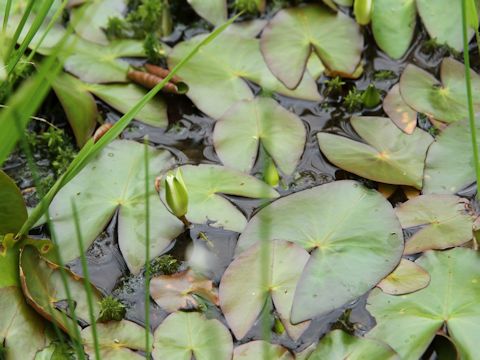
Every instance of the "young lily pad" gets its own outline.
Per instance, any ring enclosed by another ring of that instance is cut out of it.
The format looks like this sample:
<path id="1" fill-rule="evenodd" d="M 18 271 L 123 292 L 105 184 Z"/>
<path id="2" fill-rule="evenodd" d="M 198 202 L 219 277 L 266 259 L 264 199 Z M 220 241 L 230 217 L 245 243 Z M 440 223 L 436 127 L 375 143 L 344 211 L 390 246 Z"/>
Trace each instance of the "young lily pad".
<path id="1" fill-rule="evenodd" d="M 433 139 L 428 133 L 418 128 L 410 135 L 404 133 L 394 125 L 390 119 L 379 117 L 352 117 L 351 123 L 355 131 L 364 139 L 365 143 L 360 142 L 341 136 L 328 133 L 317 133 L 320 149 L 329 161 L 341 168 L 365 178 L 389 184 L 408 185 L 421 189 L 422 185 L 424 165 L 427 150 Z"/>
<path id="2" fill-rule="evenodd" d="M 393 295 L 401 295 L 414 292 L 424 288 L 430 283 L 430 275 L 420 266 L 414 262 L 404 259 L 403 258 L 395 270 L 384 279 L 377 285 L 385 293 Z"/>
<path id="3" fill-rule="evenodd" d="M 437 80 L 434 76 L 414 65 L 410 64 L 406 67 L 400 78 L 400 93 L 407 104 L 418 112 L 423 113 L 437 120 L 449 123 L 463 119 L 468 116 L 465 76 L 465 72 L 463 64 L 451 58 L 446 58 L 442 61 L 440 73 L 441 82 Z M 480 76 L 471 69 L 472 87 L 473 94 L 480 93 Z M 474 108 L 476 112 L 480 111 L 480 102 L 477 97 L 474 97 Z"/>
<path id="4" fill-rule="evenodd" d="M 400 93 L 400 88 L 399 84 L 397 84 L 391 88 L 384 100 L 383 104 L 383 108 L 385 112 L 390 118 L 397 127 L 407 134 L 412 134 L 417 126 L 417 112 L 410 107 L 403 99 Z"/>
<path id="5" fill-rule="evenodd" d="M 2 359 L 8 360 L 27 359 L 33 359 L 36 352 L 42 349 L 46 344 L 45 323 L 27 304 L 20 288 L 13 286 L 0 288 L 0 307 L 1 311 L 0 322 L 0 342 L 5 348 L 5 353 L 1 354 Z"/>
<path id="6" fill-rule="evenodd" d="M 270 262 L 266 269 L 262 267 L 261 244 L 256 244 L 235 258 L 226 270 L 220 283 L 219 291 L 221 308 L 229 326 L 237 339 L 242 339 L 253 325 L 270 297 L 288 334 L 292 339 L 297 340 L 309 325 L 308 321 L 295 325 L 290 322 L 290 315 L 296 286 L 309 257 L 308 252 L 301 247 L 293 243 L 285 241 L 273 241 L 269 246 L 269 256 Z M 264 283 L 263 271 L 268 271 L 268 284 Z"/>
<path id="7" fill-rule="evenodd" d="M 260 143 L 273 159 L 280 170 L 289 175 L 294 171 L 303 151 L 306 140 L 306 130 L 300 118 L 286 110 L 273 100 L 269 98 L 257 98 L 250 101 L 241 101 L 230 108 L 217 122 L 213 134 L 215 149 L 221 161 L 226 165 L 245 172 L 250 172 L 256 160 Z"/>
<path id="8" fill-rule="evenodd" d="M 174 312 L 180 309 L 196 308 L 198 304 L 196 297 L 199 296 L 209 301 L 214 304 L 218 304 L 218 297 L 213 287 L 212 281 L 202 276 L 195 273 L 191 270 L 181 272 L 171 275 L 162 275 L 151 278 L 150 289 L 151 296 L 158 305 L 168 312 Z"/>
<path id="9" fill-rule="evenodd" d="M 352 336 L 341 330 L 334 330 L 329 333 L 320 341 L 315 350 L 309 357 L 308 360 L 339 359 L 357 360 L 368 359 L 399 360 L 400 358 L 392 348 L 386 344 L 379 341 Z"/>
<path id="10" fill-rule="evenodd" d="M 207 20 L 214 25 L 220 25 L 227 20 L 227 0 L 187 0 L 197 14 Z"/>
<path id="11" fill-rule="evenodd" d="M 82 230 L 82 241 L 86 249 L 104 229 L 114 214 L 118 209 L 118 240 L 120 249 L 131 272 L 137 273 L 145 263 L 145 197 L 144 158 L 145 146 L 136 142 L 119 140 L 113 142 L 94 159 L 71 181 L 61 189 L 54 199 L 50 207 L 50 212 L 60 252 L 65 262 L 71 261 L 80 255 L 77 242 L 72 206 L 72 200 L 78 211 L 80 226 Z M 150 253 L 152 258 L 161 254 L 169 245 L 172 240 L 183 231 L 183 224 L 166 210 L 160 201 L 154 187 L 154 179 L 163 170 L 171 166 L 173 162 L 172 156 L 167 151 L 161 151 L 148 147 L 149 164 L 150 168 L 149 172 L 150 232 Z"/>
<path id="12" fill-rule="evenodd" d="M 27 212 L 22 195 L 15 183 L 10 177 L 1 170 L 0 171 L 0 235 L 4 235 L 10 233 L 16 233 L 20 229 L 27 218 Z"/>
<path id="13" fill-rule="evenodd" d="M 386 342 L 403 358 L 419 359 L 431 342 L 438 330 L 446 326 L 448 333 L 457 347 L 460 351 L 462 359 L 475 359 L 478 352 L 478 344 L 480 340 L 480 334 L 477 330 L 480 317 L 480 308 L 477 301 L 480 296 L 480 262 L 476 251 L 460 248 L 456 248 L 448 251 L 429 251 L 419 258 L 416 263 L 424 268 L 431 275 L 431 282 L 426 288 L 410 294 L 399 296 L 387 295 L 379 289 L 374 289 L 367 300 L 367 309 L 376 319 L 376 326 L 369 332 L 367 336 Z"/>
<path id="14" fill-rule="evenodd" d="M 275 15 L 264 30 L 261 39 L 261 50 L 268 66 L 274 75 L 290 89 L 296 88 L 302 79 L 307 61 L 312 51 L 318 55 L 328 70 L 335 74 L 348 75 L 353 74 L 357 67 L 363 47 L 363 39 L 358 24 L 352 19 L 341 12 L 333 13 L 324 7 L 316 5 L 293 8 L 282 10 Z"/>
<path id="15" fill-rule="evenodd" d="M 233 360 L 256 360 L 260 359 L 279 360 L 294 360 L 293 355 L 285 348 L 279 345 L 275 344 L 271 344 L 266 342 L 262 340 L 257 340 L 246 343 L 236 347 L 233 354 Z M 268 356 L 264 355 L 268 354 Z"/>
<path id="16" fill-rule="evenodd" d="M 146 351 L 145 329 L 141 326 L 133 322 L 125 320 L 118 321 L 112 321 L 105 323 L 96 323 L 97 339 L 100 350 L 101 360 L 118 360 L 141 359 L 145 359 L 145 357 L 133 351 L 134 350 Z M 91 325 L 81 331 L 81 336 L 85 351 L 89 355 L 91 359 L 95 359 L 94 338 Z M 149 334 L 150 339 L 149 344 L 153 344 L 153 336 Z"/>
<path id="17" fill-rule="evenodd" d="M 103 45 L 108 45 L 109 42 L 104 31 L 107 27 L 109 18 L 116 17 L 123 17 L 123 13 L 127 10 L 126 0 L 93 0 L 80 7 L 74 8 L 71 13 L 71 21 L 77 34 L 79 34 L 84 39 Z"/>
<path id="18" fill-rule="evenodd" d="M 190 222 L 202 224 L 207 223 L 215 227 L 223 227 L 224 229 L 239 232 L 243 230 L 247 222 L 245 217 L 242 212 L 220 194 L 224 194 L 255 198 L 273 199 L 279 196 L 277 192 L 271 187 L 254 177 L 229 168 L 216 165 L 201 164 L 197 166 L 187 165 L 180 167 L 181 173 L 188 192 L 188 210 L 186 217 Z M 162 199 L 165 199 L 165 192 L 162 190 Z"/>
<path id="19" fill-rule="evenodd" d="M 152 353 L 154 360 L 161 360 L 165 359 L 174 360 L 188 360 L 192 358 L 199 360 L 215 359 L 216 360 L 230 360 L 232 356 L 233 346 L 232 339 L 230 333 L 218 320 L 214 319 L 207 320 L 204 316 L 196 312 L 178 312 L 170 315 L 164 320 L 156 330 L 154 334 L 154 348 Z"/>
<path id="20" fill-rule="evenodd" d="M 413 254 L 432 249 L 443 249 L 460 245 L 469 241 L 473 236 L 472 229 L 475 218 L 468 211 L 469 201 L 452 195 L 422 195 L 406 202 L 396 208 L 396 213 L 404 229 L 419 227 L 421 229 L 414 233 L 410 239 L 406 241 L 404 254 Z"/>
<path id="21" fill-rule="evenodd" d="M 360 296 L 374 286 L 394 269 L 400 260 L 403 250 L 403 237 L 401 227 L 390 204 L 378 192 L 368 189 L 353 181 L 338 181 L 293 194 L 280 199 L 261 210 L 252 218 L 239 238 L 237 246 L 237 255 L 256 242 L 276 239 L 292 241 L 311 251 L 311 255 L 304 269 L 296 289 L 291 316 L 291 322 L 296 323 L 329 312 Z"/>
<path id="22" fill-rule="evenodd" d="M 57 326 L 68 333 L 73 337 L 72 326 L 77 326 L 70 317 L 70 311 L 68 307 L 68 299 L 59 269 L 53 266 L 43 258 L 35 248 L 27 245 L 22 251 L 20 257 L 20 277 L 23 291 L 28 301 L 40 315 L 51 321 L 55 322 Z M 77 320 L 86 323 L 90 322 L 88 307 L 87 294 L 85 289 L 84 279 L 75 275 L 65 268 L 65 273 L 70 294 L 75 306 L 75 313 Z M 100 292 L 92 286 L 92 293 L 93 297 L 92 301 L 95 315 L 99 312 L 99 302 L 101 298 Z"/>
<path id="23" fill-rule="evenodd" d="M 318 92 L 317 86 L 313 78 L 308 73 L 295 91 L 289 90 L 273 76 L 261 56 L 259 40 L 228 32 L 218 36 L 215 40 L 204 47 L 178 72 L 178 76 L 188 84 L 189 88 L 187 95 L 201 111 L 215 119 L 219 118 L 234 104 L 242 100 L 250 100 L 254 98 L 252 91 L 244 80 L 249 80 L 259 85 L 265 90 L 296 98 L 313 101 L 320 101 L 321 97 Z M 177 45 L 169 55 L 168 61 L 170 69 L 174 66 L 196 46 L 206 35 L 200 35 Z"/>
<path id="24" fill-rule="evenodd" d="M 408 49 L 412 40 L 416 24 L 416 6 L 414 0 L 375 0 L 374 3 L 372 17 L 372 28 L 376 43 L 381 49 L 391 57 L 395 59 L 401 58 Z"/>
<path id="25" fill-rule="evenodd" d="M 461 121 L 447 127 L 435 140 L 428 151 L 425 164 L 424 181 L 423 194 L 454 194 L 475 183 L 476 179 L 473 159 L 471 138 L 469 125 L 467 121 Z M 480 127 L 477 122 L 477 131 L 480 131 Z"/>

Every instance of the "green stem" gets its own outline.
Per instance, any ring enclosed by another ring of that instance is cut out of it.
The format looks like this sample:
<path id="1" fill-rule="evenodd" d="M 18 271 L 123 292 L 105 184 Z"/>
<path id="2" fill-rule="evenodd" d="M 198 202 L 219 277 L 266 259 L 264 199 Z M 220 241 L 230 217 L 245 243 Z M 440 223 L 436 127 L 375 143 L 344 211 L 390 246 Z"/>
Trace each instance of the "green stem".
<path id="1" fill-rule="evenodd" d="M 149 289 L 150 285 L 150 224 L 149 201 L 150 192 L 149 191 L 150 186 L 149 181 L 149 166 L 148 139 L 144 138 L 144 164 L 145 170 L 144 174 L 145 178 L 145 334 L 146 358 L 150 360 L 150 293 Z"/>
<path id="2" fill-rule="evenodd" d="M 7 0 L 6 4 L 4 17 L 3 21 L 2 32 L 5 33 L 7 28 L 9 17 L 11 10 L 11 8 L 12 0 Z"/>
<path id="3" fill-rule="evenodd" d="M 467 7 L 466 0 L 462 0 L 462 21 L 463 39 L 464 61 L 466 85 L 467 97 L 468 110 L 470 130 L 474 163 L 476 177 L 477 183 L 477 191 L 476 196 L 479 200 L 479 194 L 478 187 L 480 184 L 480 168 L 478 150 L 476 130 L 475 117 L 473 105 L 473 99 L 472 95 L 470 67 L 469 50 L 469 42 L 467 22 Z M 476 33 L 479 29 L 475 29 Z"/>
<path id="4" fill-rule="evenodd" d="M 5 59 L 5 63 L 6 62 L 10 61 L 10 57 L 14 50 L 18 40 L 22 32 L 26 22 L 30 14 L 33 7 L 34 3 L 35 0 L 29 0 L 29 1 L 25 9 L 25 11 L 17 27 L 8 49 Z"/>

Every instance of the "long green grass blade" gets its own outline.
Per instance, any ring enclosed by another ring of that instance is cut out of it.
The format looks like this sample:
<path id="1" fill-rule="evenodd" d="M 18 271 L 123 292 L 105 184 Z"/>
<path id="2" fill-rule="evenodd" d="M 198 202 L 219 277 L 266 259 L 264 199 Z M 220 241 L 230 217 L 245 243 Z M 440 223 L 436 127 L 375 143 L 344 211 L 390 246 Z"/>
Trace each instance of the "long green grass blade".
<path id="1" fill-rule="evenodd" d="M 150 359 L 150 286 L 150 225 L 149 196 L 150 198 L 149 189 L 149 164 L 148 141 L 147 137 L 144 140 L 144 158 L 145 174 L 144 172 L 145 180 L 145 249 L 146 247 L 145 254 L 146 258 L 145 265 L 145 324 L 146 358 Z"/>
<path id="2" fill-rule="evenodd" d="M 473 154 L 477 185 L 477 191 L 476 195 L 477 199 L 480 199 L 478 188 L 480 185 L 480 168 L 478 151 L 475 116 L 473 105 L 472 89 L 471 82 L 469 50 L 468 23 L 467 4 L 467 0 L 462 0 L 462 26 L 463 38 L 464 60 L 465 73 L 467 97 L 467 104 L 468 108 L 469 122 Z M 478 33 L 478 28 L 474 30 Z"/>
<path id="3" fill-rule="evenodd" d="M 8 49 L 5 59 L 5 62 L 9 62 L 12 54 L 14 50 L 20 36 L 23 30 L 33 8 L 33 7 L 35 0 L 29 0 L 21 19 L 17 27 Z"/>
<path id="4" fill-rule="evenodd" d="M 7 28 L 10 14 L 11 10 L 12 0 L 6 0 L 6 4 L 5 11 L 4 15 L 2 28 L 2 32 L 5 33 Z"/>

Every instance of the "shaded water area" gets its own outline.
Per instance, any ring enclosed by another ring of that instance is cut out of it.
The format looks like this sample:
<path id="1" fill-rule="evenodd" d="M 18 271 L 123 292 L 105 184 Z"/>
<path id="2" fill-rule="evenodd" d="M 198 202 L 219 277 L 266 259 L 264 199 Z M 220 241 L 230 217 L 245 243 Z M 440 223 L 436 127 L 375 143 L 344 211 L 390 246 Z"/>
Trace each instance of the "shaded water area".
<path id="1" fill-rule="evenodd" d="M 341 93 L 335 96 L 326 96 L 325 74 L 317 82 L 320 92 L 326 97 L 320 104 L 273 95 L 280 104 L 300 117 L 307 130 L 307 140 L 305 152 L 293 176 L 284 179 L 279 191 L 282 196 L 318 185 L 342 179 L 355 179 L 372 188 L 377 188 L 378 184 L 339 169 L 328 162 L 318 149 L 317 132 L 329 131 L 362 141 L 351 127 L 349 119 L 353 115 L 384 115 L 381 103 L 375 108 L 352 113 L 344 107 L 343 98 L 353 86 L 362 91 L 372 83 L 385 94 L 396 83 L 407 64 L 412 63 L 438 76 L 440 62 L 450 51 L 444 48 L 426 49 L 425 42 L 428 37 L 419 23 L 411 48 L 401 60 L 395 61 L 378 51 L 369 31 L 364 28 L 366 43 L 363 55 L 364 72 L 361 77 L 355 80 L 344 79 L 345 84 Z M 220 163 L 213 147 L 212 133 L 215 121 L 198 110 L 187 97 L 167 95 L 169 125 L 168 129 L 159 129 L 135 121 L 121 136 L 125 139 L 142 141 L 146 135 L 151 146 L 169 150 L 176 156 L 178 164 Z M 91 281 L 106 294 L 111 294 L 121 300 L 127 307 L 126 318 L 144 325 L 144 274 L 130 275 L 117 243 L 117 216 L 114 216 L 106 229 L 87 250 L 87 257 Z M 208 252 L 214 260 L 208 270 L 212 280 L 218 285 L 223 272 L 233 259 L 238 233 L 201 225 L 194 225 L 173 242 L 169 253 L 180 261 Z M 309 328 L 296 343 L 285 335 L 277 335 L 272 330 L 272 341 L 299 352 L 333 327 L 361 334 L 372 328 L 375 323 L 365 308 L 367 293 L 352 303 L 325 316 L 313 319 Z M 23 191 L 29 205 L 36 203 L 32 177 L 27 168 L 25 158 L 17 151 L 5 165 L 6 172 L 15 179 Z M 38 115 L 69 132 L 65 116 L 52 92 Z M 206 31 L 203 21 L 187 25 L 178 25 L 171 37 L 169 46 Z M 261 201 L 227 196 L 250 220 L 260 206 Z M 151 300 L 151 326 L 154 330 L 168 314 Z M 121 115 L 99 101 L 100 108 L 106 122 L 115 122 Z M 261 338 L 261 326 L 257 323 L 249 332 L 242 343 Z M 49 173 L 49 162 L 38 154 L 34 154 L 43 177 Z M 225 323 L 220 311 L 213 306 L 206 310 L 209 315 Z M 393 205 L 406 200 L 405 195 L 399 191 L 390 198 Z M 434 135 L 434 130 L 426 119 L 419 119 L 419 126 Z M 75 272 L 81 274 L 81 265 L 78 259 L 67 265 Z M 32 122 L 30 132 L 43 130 L 46 125 L 40 122 Z M 261 177 L 261 159 L 256 164 L 252 174 Z M 33 230 L 39 236 L 46 235 L 44 227 Z M 249 84 L 257 95 L 260 90 L 255 84 Z M 471 189 L 463 194 L 468 198 L 475 192 Z M 273 305 L 266 303 L 264 311 L 271 311 Z M 352 310 L 349 317 L 343 316 L 348 308 Z M 476 50 L 472 49 L 473 58 L 477 62 Z M 479 63 L 473 63 L 473 68 L 478 71 Z M 331 209 L 335 212 L 335 204 L 331 204 Z M 407 238 L 413 234 L 405 234 Z"/>

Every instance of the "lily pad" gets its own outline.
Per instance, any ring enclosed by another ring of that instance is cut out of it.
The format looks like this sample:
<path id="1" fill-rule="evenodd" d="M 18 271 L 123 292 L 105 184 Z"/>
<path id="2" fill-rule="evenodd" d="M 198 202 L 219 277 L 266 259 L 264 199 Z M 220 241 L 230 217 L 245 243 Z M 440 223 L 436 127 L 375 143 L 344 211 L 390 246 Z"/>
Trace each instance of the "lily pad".
<path id="1" fill-rule="evenodd" d="M 403 252 L 403 237 L 400 225 L 390 204 L 378 192 L 368 189 L 353 181 L 337 181 L 293 194 L 280 199 L 261 210 L 252 218 L 238 240 L 237 255 L 257 242 L 269 240 L 290 240 L 312 253 L 304 269 L 296 289 L 291 316 L 292 323 L 297 323 L 334 310 L 364 294 L 392 271 L 397 265 Z"/>
<path id="2" fill-rule="evenodd" d="M 366 178 L 384 183 L 400 185 L 409 185 L 421 190 L 422 186 L 424 164 L 427 150 L 433 139 L 428 133 L 418 128 L 410 135 L 404 133 L 394 125 L 390 119 L 379 117 L 352 117 L 351 123 L 355 131 L 364 139 L 365 143 L 352 140 L 346 137 L 327 133 L 319 133 L 317 136 L 321 150 L 330 162 L 343 169 Z"/>
<path id="3" fill-rule="evenodd" d="M 395 270 L 384 279 L 377 285 L 385 293 L 393 295 L 401 295 L 414 292 L 424 288 L 430 283 L 430 275 L 420 266 L 414 262 L 404 259 L 403 258 Z"/>
<path id="4" fill-rule="evenodd" d="M 294 360 L 293 355 L 285 348 L 279 345 L 275 344 L 271 344 L 261 340 L 257 340 L 246 343 L 236 347 L 233 354 L 233 360 L 256 360 L 260 359 L 279 360 Z M 264 356 L 268 353 L 268 357 Z"/>
<path id="5" fill-rule="evenodd" d="M 1 170 L 0 171 L 0 235 L 4 235 L 10 233 L 16 233 L 20 229 L 27 218 L 27 212 L 22 195 L 15 183 L 10 177 Z"/>
<path id="6" fill-rule="evenodd" d="M 137 273 L 145 263 L 145 197 L 144 158 L 145 146 L 136 142 L 119 140 L 113 142 L 94 159 L 71 181 L 58 192 L 50 207 L 50 213 L 62 257 L 65 262 L 71 261 L 80 255 L 76 238 L 75 225 L 72 210 L 72 200 L 78 211 L 84 249 L 88 247 L 104 229 L 114 214 L 118 209 L 118 240 L 120 249 L 131 272 Z M 166 210 L 160 201 L 154 187 L 154 179 L 162 170 L 172 166 L 173 157 L 167 152 L 148 147 L 149 164 L 150 168 L 149 172 L 150 232 L 150 253 L 152 258 L 161 254 L 169 245 L 172 240 L 183 231 L 183 224 Z"/>
<path id="7" fill-rule="evenodd" d="M 150 289 L 151 296 L 158 305 L 168 312 L 174 312 L 180 309 L 186 309 L 195 308 L 199 305 L 196 296 L 200 296 L 214 304 L 218 304 L 218 297 L 213 287 L 212 281 L 204 277 L 197 274 L 191 270 L 181 272 L 171 275 L 162 275 L 151 278 Z"/>
<path id="8" fill-rule="evenodd" d="M 230 360 L 232 356 L 233 345 L 231 336 L 229 332 L 218 320 L 214 319 L 207 320 L 203 315 L 195 312 L 178 312 L 170 315 L 164 320 L 156 330 L 154 334 L 154 349 L 152 353 L 154 360 L 161 360 L 165 359 L 174 360 L 189 360 L 193 357 L 198 360 Z"/>
<path id="9" fill-rule="evenodd" d="M 34 307 L 37 312 L 48 320 L 55 322 L 57 326 L 74 337 L 72 326 L 77 326 L 70 317 L 70 311 L 68 308 L 68 299 L 59 268 L 54 266 L 43 258 L 34 247 L 26 246 L 22 251 L 20 257 L 20 278 L 24 294 L 30 304 Z M 88 324 L 90 321 L 88 309 L 87 293 L 85 289 L 84 279 L 75 275 L 65 268 L 66 278 L 71 297 L 75 305 L 75 315 L 78 321 Z M 101 298 L 100 292 L 92 285 L 92 302 L 94 314 L 98 314 L 99 310 L 99 302 Z"/>
<path id="10" fill-rule="evenodd" d="M 467 121 L 461 121 L 447 127 L 435 140 L 428 151 L 425 164 L 424 181 L 423 194 L 453 194 L 457 193 L 476 182 L 469 124 Z M 477 131 L 480 131 L 480 127 L 477 122 Z"/>
<path id="11" fill-rule="evenodd" d="M 472 229 L 475 218 L 469 212 L 469 201 L 452 195 L 422 195 L 402 204 L 396 208 L 396 212 L 401 224 L 404 229 L 415 228 L 419 228 L 406 243 L 404 254 L 413 254 L 427 250 L 434 249 L 443 249 L 460 245 L 471 240 L 473 236 Z"/>
<path id="12" fill-rule="evenodd" d="M 97 339 L 102 360 L 117 360 L 144 359 L 146 358 L 133 350 L 146 351 L 145 329 L 141 326 L 133 322 L 125 320 L 118 321 L 112 321 L 105 323 L 96 323 Z M 94 338 L 91 325 L 81 331 L 81 336 L 85 351 L 91 359 L 95 359 Z M 153 344 L 153 336 L 149 334 L 150 339 L 149 344 Z"/>
<path id="13" fill-rule="evenodd" d="M 410 64 L 406 67 L 400 78 L 400 92 L 403 98 L 408 105 L 417 111 L 437 120 L 449 123 L 463 119 L 468 117 L 465 72 L 463 64 L 451 58 L 446 58 L 442 61 L 440 73 L 441 82 L 437 80 L 434 76 L 414 65 Z M 472 91 L 475 95 L 480 92 L 480 76 L 471 69 L 472 87 Z M 480 102 L 477 97 L 473 97 L 473 101 L 475 112 L 480 112 Z M 458 27 L 458 23 L 454 26 Z"/>
<path id="14" fill-rule="evenodd" d="M 303 153 L 306 140 L 306 130 L 300 118 L 286 110 L 273 100 L 268 98 L 257 98 L 250 101 L 242 101 L 236 104 L 225 113 L 216 124 L 213 136 L 216 151 L 221 161 L 226 165 L 244 172 L 250 172 L 255 162 L 259 148 L 260 143 L 273 159 L 280 170 L 289 175 L 294 171 Z"/>
<path id="15" fill-rule="evenodd" d="M 290 322 L 290 315 L 296 286 L 309 257 L 308 252 L 301 247 L 293 243 L 285 241 L 273 241 L 268 249 L 270 262 L 265 270 L 262 264 L 261 246 L 257 243 L 235 258 L 226 270 L 221 280 L 219 290 L 221 308 L 229 326 L 237 339 L 242 339 L 253 325 L 270 297 L 287 332 L 292 339 L 297 340 L 309 325 L 308 321 L 295 325 Z M 268 271 L 268 278 L 265 284 L 264 271 Z"/>
<path id="16" fill-rule="evenodd" d="M 397 84 L 391 88 L 384 100 L 383 104 L 383 108 L 385 112 L 397 127 L 407 134 L 412 134 L 417 126 L 417 112 L 410 107 L 403 99 L 400 93 L 400 88 L 399 84 Z"/>
<path id="17" fill-rule="evenodd" d="M 204 18 L 211 23 L 215 25 L 220 25 L 227 20 L 227 0 L 187 0 L 197 14 Z"/>
<path id="18" fill-rule="evenodd" d="M 415 0 L 374 0 L 372 16 L 372 28 L 376 43 L 381 49 L 391 57 L 395 59 L 401 58 L 408 49 L 412 40 L 416 24 L 416 7 Z"/>
<path id="19" fill-rule="evenodd" d="M 339 359 L 357 360 L 368 359 L 399 360 L 400 358 L 395 352 L 395 351 L 386 344 L 381 342 L 365 338 L 354 337 L 340 330 L 334 330 L 326 335 L 319 343 L 313 353 L 309 356 L 308 360 Z"/>
<path id="20" fill-rule="evenodd" d="M 273 76 L 264 61 L 260 51 L 260 44 L 258 39 L 245 37 L 231 32 L 227 32 L 220 35 L 212 42 L 201 48 L 195 56 L 178 72 L 178 76 L 189 85 L 189 90 L 187 95 L 201 111 L 215 119 L 220 118 L 231 106 L 239 101 L 253 99 L 254 95 L 245 80 L 251 81 L 261 86 L 263 90 L 269 91 L 296 98 L 313 101 L 320 101 L 321 97 L 314 80 L 308 73 L 295 91 L 289 90 Z M 200 35 L 176 45 L 169 55 L 168 61 L 170 69 L 180 62 L 206 35 Z"/>
<path id="21" fill-rule="evenodd" d="M 268 67 L 276 77 L 290 89 L 296 88 L 302 79 L 307 61 L 312 51 L 318 55 L 328 70 L 334 74 L 347 75 L 353 74 L 359 63 L 363 47 L 363 39 L 358 24 L 352 19 L 341 12 L 333 13 L 324 7 L 316 5 L 297 7 L 279 11 L 264 29 L 261 39 L 261 49 Z"/>
<path id="22" fill-rule="evenodd" d="M 431 275 L 431 282 L 426 288 L 410 294 L 399 296 L 386 295 L 379 289 L 374 289 L 367 300 L 367 310 L 375 317 L 377 325 L 366 335 L 385 342 L 398 352 L 401 358 L 409 358 L 416 359 L 420 358 L 435 336 L 438 330 L 446 326 L 448 333 L 459 350 L 463 359 L 475 359 L 477 353 L 480 334 L 477 330 L 480 319 L 480 309 L 478 305 L 478 299 L 480 295 L 480 262 L 476 251 L 460 248 L 456 248 L 448 251 L 430 251 L 426 253 L 417 260 L 417 264 L 424 268 Z"/>
<path id="23" fill-rule="evenodd" d="M 272 199 L 278 197 L 278 193 L 271 187 L 254 177 L 229 168 L 216 165 L 201 164 L 197 166 L 187 165 L 180 167 L 183 179 L 187 189 L 189 202 L 186 217 L 190 222 L 201 224 L 206 223 L 215 227 L 223 227 L 224 229 L 239 232 L 243 230 L 247 222 L 245 217 L 242 212 L 220 194 L 224 194 L 240 196 L 252 198 L 259 198 Z M 164 199 L 164 191 L 162 191 L 162 198 Z"/>

